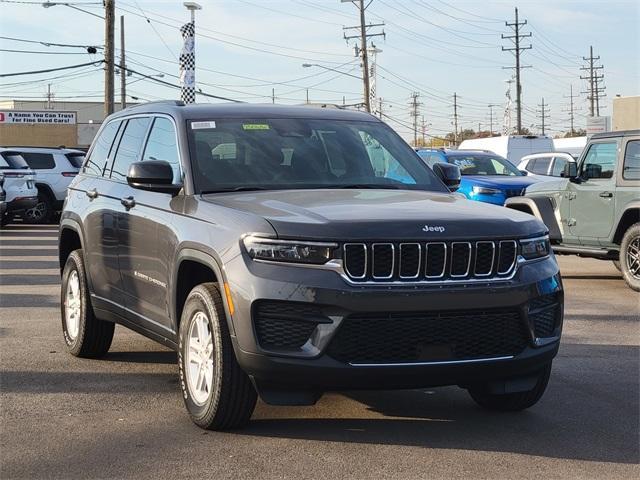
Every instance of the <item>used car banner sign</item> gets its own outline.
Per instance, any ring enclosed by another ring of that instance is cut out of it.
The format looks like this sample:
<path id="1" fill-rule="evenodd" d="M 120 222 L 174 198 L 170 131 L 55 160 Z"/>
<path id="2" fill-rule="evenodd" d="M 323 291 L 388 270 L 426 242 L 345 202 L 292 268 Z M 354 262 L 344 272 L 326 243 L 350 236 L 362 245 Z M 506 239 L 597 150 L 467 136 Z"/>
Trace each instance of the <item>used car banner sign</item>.
<path id="1" fill-rule="evenodd" d="M 48 111 L 0 111 L 0 123 L 9 124 L 76 124 L 76 112 Z"/>

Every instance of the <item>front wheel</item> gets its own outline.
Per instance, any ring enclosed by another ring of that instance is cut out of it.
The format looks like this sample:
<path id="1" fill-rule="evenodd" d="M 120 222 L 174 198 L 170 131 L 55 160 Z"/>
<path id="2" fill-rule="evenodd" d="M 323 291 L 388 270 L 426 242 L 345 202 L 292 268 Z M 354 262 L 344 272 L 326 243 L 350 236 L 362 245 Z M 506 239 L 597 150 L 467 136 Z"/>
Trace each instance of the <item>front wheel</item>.
<path id="1" fill-rule="evenodd" d="M 474 401 L 483 408 L 496 411 L 520 411 L 528 408 L 534 405 L 540 400 L 544 393 L 548 384 L 551 370 L 551 363 L 549 363 L 538 375 L 535 385 L 531 390 L 516 393 L 498 394 L 489 394 L 484 386 L 478 386 L 470 388 L 469 392 Z"/>
<path id="2" fill-rule="evenodd" d="M 640 291 L 640 223 L 636 223 L 628 228 L 624 235 L 621 243 L 620 260 L 621 271 L 624 279 L 628 286 L 635 291 Z"/>
<path id="3" fill-rule="evenodd" d="M 203 428 L 211 430 L 227 430 L 242 427 L 248 423 L 256 404 L 257 394 L 249 378 L 240 367 L 235 357 L 222 300 L 218 287 L 213 283 L 205 283 L 194 288 L 187 298 L 180 321 L 178 358 L 181 389 L 186 407 L 194 423 Z"/>

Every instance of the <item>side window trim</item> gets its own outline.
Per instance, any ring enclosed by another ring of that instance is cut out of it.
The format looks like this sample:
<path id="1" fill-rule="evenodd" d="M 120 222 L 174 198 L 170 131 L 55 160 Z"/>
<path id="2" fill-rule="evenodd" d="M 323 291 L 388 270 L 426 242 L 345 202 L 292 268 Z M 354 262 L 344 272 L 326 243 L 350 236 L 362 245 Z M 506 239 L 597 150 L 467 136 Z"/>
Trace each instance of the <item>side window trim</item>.
<path id="1" fill-rule="evenodd" d="M 114 159 L 118 149 L 124 132 L 128 123 L 128 119 L 126 118 L 121 120 L 113 142 L 111 146 L 104 165 L 102 173 L 102 177 L 107 179 L 111 179 L 111 172 L 113 168 Z"/>

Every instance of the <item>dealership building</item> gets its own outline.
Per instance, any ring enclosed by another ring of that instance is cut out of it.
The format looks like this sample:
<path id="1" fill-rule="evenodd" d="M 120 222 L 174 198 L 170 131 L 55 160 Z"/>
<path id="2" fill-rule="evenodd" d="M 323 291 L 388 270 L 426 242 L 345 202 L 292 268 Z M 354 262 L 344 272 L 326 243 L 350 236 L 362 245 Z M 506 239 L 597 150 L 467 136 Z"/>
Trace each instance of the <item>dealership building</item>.
<path id="1" fill-rule="evenodd" d="M 60 146 L 86 148 L 90 145 L 104 118 L 104 102 L 75 102 L 12 100 L 0 101 L 0 146 L 40 146 L 55 147 Z M 116 111 L 120 110 L 120 105 L 115 105 Z"/>

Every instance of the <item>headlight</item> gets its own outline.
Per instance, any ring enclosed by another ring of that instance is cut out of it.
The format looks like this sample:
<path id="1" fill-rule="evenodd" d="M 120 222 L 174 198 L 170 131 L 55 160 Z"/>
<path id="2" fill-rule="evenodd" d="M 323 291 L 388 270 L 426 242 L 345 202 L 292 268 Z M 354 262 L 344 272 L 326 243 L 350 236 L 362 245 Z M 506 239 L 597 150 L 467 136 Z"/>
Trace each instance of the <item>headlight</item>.
<path id="1" fill-rule="evenodd" d="M 271 239 L 253 236 L 248 236 L 243 239 L 244 245 L 248 253 L 253 259 L 283 262 L 321 265 L 325 263 L 333 257 L 333 252 L 339 245 L 332 243 L 294 241 Z"/>
<path id="2" fill-rule="evenodd" d="M 522 257 L 528 260 L 544 257 L 549 255 L 550 251 L 550 245 L 548 236 L 531 239 L 526 239 L 520 240 L 520 253 Z"/>
<path id="3" fill-rule="evenodd" d="M 473 186 L 472 190 L 474 194 L 486 194 L 490 195 L 501 194 L 502 192 L 501 190 L 497 189 L 479 186 Z"/>

